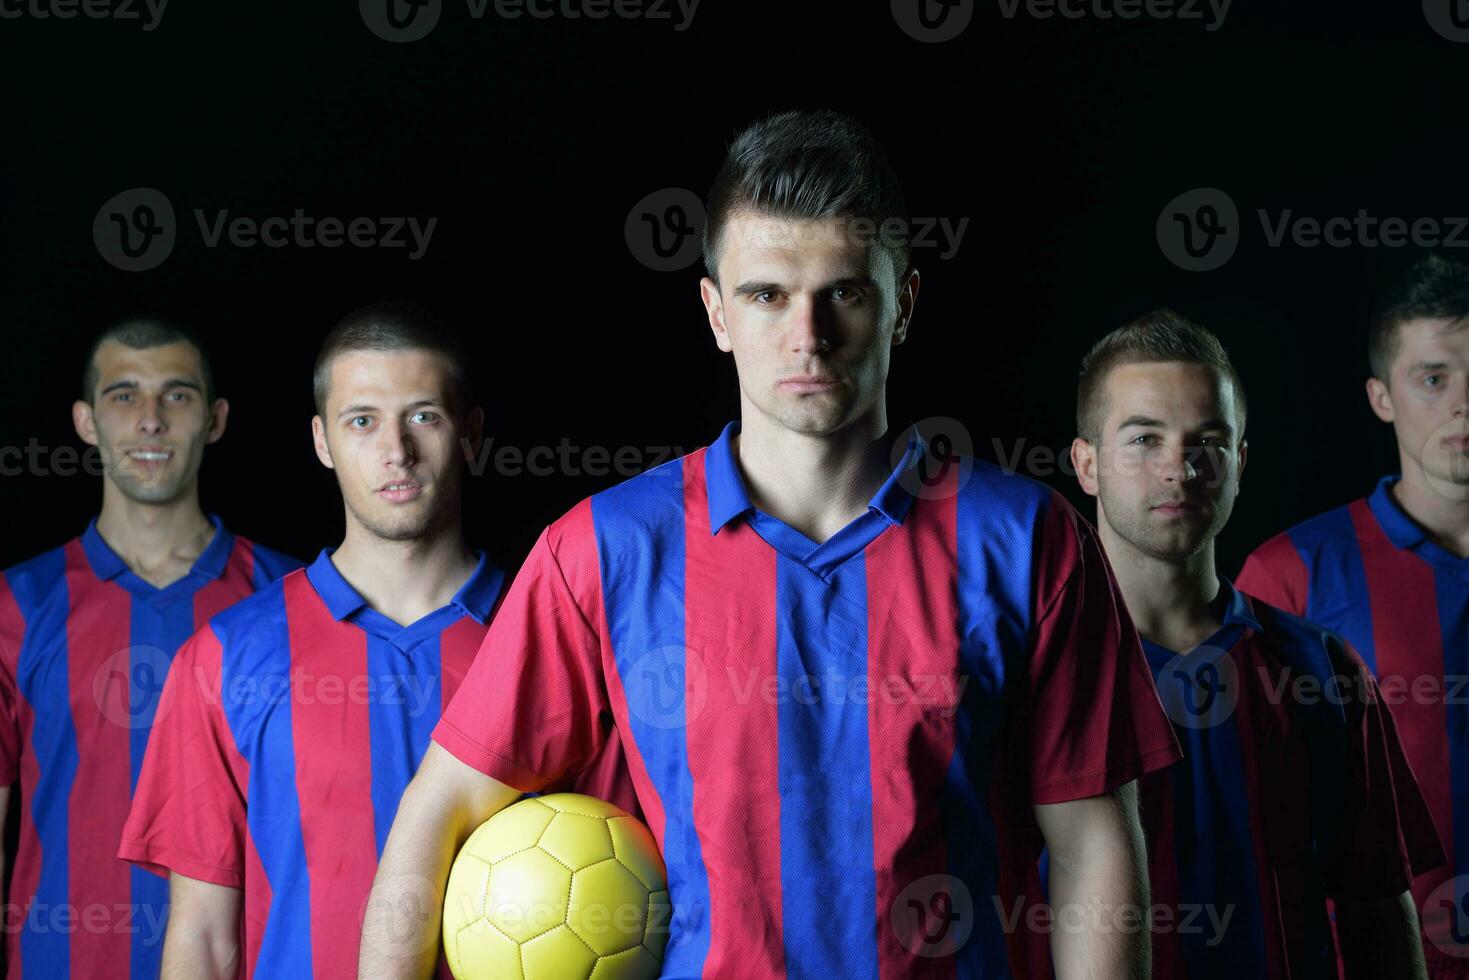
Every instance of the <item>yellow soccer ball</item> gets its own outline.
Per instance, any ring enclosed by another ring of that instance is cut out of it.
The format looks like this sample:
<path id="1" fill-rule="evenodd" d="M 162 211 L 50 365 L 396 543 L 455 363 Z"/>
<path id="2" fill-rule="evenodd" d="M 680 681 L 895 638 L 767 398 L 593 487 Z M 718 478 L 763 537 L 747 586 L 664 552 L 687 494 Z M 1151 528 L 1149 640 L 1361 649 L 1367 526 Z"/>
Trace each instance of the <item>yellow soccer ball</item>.
<path id="1" fill-rule="evenodd" d="M 665 865 L 648 827 L 616 806 L 583 794 L 560 793 L 521 800 L 487 820 L 469 836 L 452 865 L 444 901 L 443 938 L 447 962 L 457 980 L 653 980 L 660 974 L 671 915 Z"/>

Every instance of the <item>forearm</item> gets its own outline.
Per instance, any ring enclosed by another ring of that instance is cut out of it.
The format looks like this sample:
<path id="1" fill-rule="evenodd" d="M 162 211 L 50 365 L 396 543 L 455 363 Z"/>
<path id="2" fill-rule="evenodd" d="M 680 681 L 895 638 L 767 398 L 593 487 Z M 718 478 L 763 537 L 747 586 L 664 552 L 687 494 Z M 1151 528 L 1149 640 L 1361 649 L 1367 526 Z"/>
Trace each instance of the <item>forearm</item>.
<path id="1" fill-rule="evenodd" d="M 359 976 L 373 980 L 414 980 L 431 976 L 438 956 L 444 890 L 453 858 L 473 828 L 518 798 L 520 792 L 474 771 L 432 743 L 417 774 L 403 795 L 381 859 L 366 908 L 359 957 Z"/>
<path id="2" fill-rule="evenodd" d="M 1151 948 L 1146 911 L 1149 904 L 1145 845 L 1137 819 L 1134 789 L 1130 784 L 1115 795 L 1081 802 L 1089 805 L 1085 820 L 1074 820 L 1064 833 L 1048 833 L 1051 856 L 1050 903 L 1052 910 L 1052 952 L 1058 980 L 1148 980 L 1151 967 Z"/>
<path id="3" fill-rule="evenodd" d="M 1411 894 L 1405 891 L 1400 895 L 1380 900 L 1339 900 L 1336 904 L 1336 919 L 1346 980 L 1370 980 L 1377 977 L 1401 977 L 1405 980 L 1425 980 L 1427 975 L 1421 943 L 1419 922 Z"/>
<path id="4" fill-rule="evenodd" d="M 161 970 L 161 980 L 232 980 L 240 974 L 239 915 L 238 891 L 217 886 L 194 886 L 191 895 L 182 898 L 176 881 L 171 890 L 171 904 L 164 942 Z M 193 896 L 207 894 L 207 903 L 202 903 Z M 204 889 L 219 889 L 219 898 Z"/>

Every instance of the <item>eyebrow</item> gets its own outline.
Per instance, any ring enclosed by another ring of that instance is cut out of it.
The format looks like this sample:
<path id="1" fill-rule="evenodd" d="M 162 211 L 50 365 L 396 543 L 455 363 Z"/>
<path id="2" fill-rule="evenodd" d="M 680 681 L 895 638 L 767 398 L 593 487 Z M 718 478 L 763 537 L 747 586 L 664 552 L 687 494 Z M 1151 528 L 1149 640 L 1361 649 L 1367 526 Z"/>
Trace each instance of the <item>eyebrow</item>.
<path id="1" fill-rule="evenodd" d="M 1133 415 L 1123 420 L 1117 427 L 1117 431 L 1130 427 L 1164 427 L 1164 423 L 1160 420 L 1151 417 L 1139 415 Z M 1204 421 L 1197 426 L 1198 431 L 1224 431 L 1232 436 L 1234 432 L 1232 426 L 1222 419 L 1215 418 Z"/>
<path id="2" fill-rule="evenodd" d="M 197 382 L 184 378 L 173 378 L 166 381 L 162 386 L 165 390 L 173 388 L 185 388 L 202 393 L 202 388 Z M 136 389 L 140 387 L 136 380 L 129 379 L 115 382 L 104 387 L 99 394 L 105 395 L 116 390 Z"/>
<path id="3" fill-rule="evenodd" d="M 733 290 L 733 294 L 739 296 L 755 295 L 767 291 L 780 290 L 784 288 L 781 284 L 773 281 L 748 281 L 737 285 Z M 844 286 L 864 286 L 868 288 L 876 288 L 876 282 L 872 277 L 865 275 L 843 276 L 828 282 L 822 287 L 822 291 L 827 291 Z"/>
<path id="4" fill-rule="evenodd" d="M 1451 366 L 1445 362 L 1417 362 L 1408 368 L 1409 373 L 1416 373 L 1420 371 L 1435 371 L 1448 369 Z"/>
<path id="5" fill-rule="evenodd" d="M 378 406 L 368 403 L 357 403 L 343 408 L 336 416 L 339 420 L 350 415 L 379 411 Z M 424 398 L 410 403 L 403 408 L 409 412 L 423 407 L 444 407 L 445 403 L 439 400 Z"/>

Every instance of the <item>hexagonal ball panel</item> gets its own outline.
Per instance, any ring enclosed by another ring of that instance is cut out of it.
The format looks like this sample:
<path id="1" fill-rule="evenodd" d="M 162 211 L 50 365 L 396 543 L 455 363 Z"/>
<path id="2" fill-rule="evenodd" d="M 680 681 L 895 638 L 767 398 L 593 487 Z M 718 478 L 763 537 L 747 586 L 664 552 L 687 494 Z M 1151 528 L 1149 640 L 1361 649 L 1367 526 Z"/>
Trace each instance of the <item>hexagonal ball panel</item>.
<path id="1" fill-rule="evenodd" d="M 599 959 L 588 980 L 655 980 L 661 972 L 661 963 L 645 947 L 639 946 L 618 954 L 603 957 Z"/>
<path id="2" fill-rule="evenodd" d="M 451 967 L 462 980 L 523 980 L 519 945 L 498 932 L 483 918 L 455 933 L 453 949 L 446 949 Z"/>
<path id="3" fill-rule="evenodd" d="M 665 864 L 650 831 L 640 822 L 629 816 L 607 820 L 607 824 L 616 857 L 650 890 L 666 889 L 667 885 Z"/>
<path id="4" fill-rule="evenodd" d="M 476 829 L 466 841 L 461 853 L 466 851 L 492 864 L 516 852 L 533 847 L 553 818 L 557 815 L 557 811 L 542 805 L 538 799 L 523 800 L 496 814 Z"/>
<path id="5" fill-rule="evenodd" d="M 576 980 L 587 977 L 597 962 L 597 955 L 565 925 L 561 925 L 542 935 L 524 944 L 521 948 L 525 973 L 532 980 Z"/>

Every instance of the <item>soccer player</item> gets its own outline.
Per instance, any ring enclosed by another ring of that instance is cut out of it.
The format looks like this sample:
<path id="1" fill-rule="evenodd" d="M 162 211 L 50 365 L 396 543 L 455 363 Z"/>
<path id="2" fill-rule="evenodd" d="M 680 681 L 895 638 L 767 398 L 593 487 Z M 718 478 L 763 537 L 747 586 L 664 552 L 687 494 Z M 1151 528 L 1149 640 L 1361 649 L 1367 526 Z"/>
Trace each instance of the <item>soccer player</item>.
<path id="1" fill-rule="evenodd" d="M 1245 397 L 1235 370 L 1215 335 L 1170 311 L 1160 309 L 1100 339 L 1082 362 L 1072 459 L 1083 490 L 1097 499 L 1098 529 L 1184 752 L 1183 763 L 1141 781 L 1141 806 L 1152 885 L 1155 977 L 1177 980 L 1217 977 L 1335 977 L 1338 963 L 1325 900 L 1334 897 L 1347 977 L 1423 977 L 1422 955 L 1410 889 L 1413 875 L 1443 862 L 1440 844 L 1389 714 L 1362 660 L 1337 635 L 1235 590 L 1215 569 L 1215 541 L 1234 507 L 1247 454 Z"/>
<path id="2" fill-rule="evenodd" d="M 542 532 L 400 806 L 365 922 L 360 977 L 424 976 L 432 961 L 423 948 L 439 922 L 394 914 L 424 874 L 441 890 L 457 844 L 490 813 L 586 765 L 610 736 L 623 742 L 639 798 L 668 865 L 673 917 L 662 977 L 1010 976 L 1010 942 L 998 911 L 1047 841 L 1057 857 L 1052 893 L 1066 903 L 1140 904 L 1147 894 L 1132 785 L 1179 754 L 1094 532 L 1054 490 L 974 460 L 949 458 L 888 424 L 884 392 L 892 348 L 906 339 L 920 281 L 898 229 L 907 220 L 896 179 L 872 137 L 845 116 L 827 112 L 777 114 L 737 136 L 710 195 L 703 297 L 716 345 L 735 357 L 741 412 L 712 445 L 586 499 Z M 1132 977 L 1147 969 L 1146 935 L 1103 926 L 1057 936 L 1063 974 Z M 610 710 L 615 734 L 596 723 Z"/>
<path id="3" fill-rule="evenodd" d="M 357 961 L 361 911 L 401 792 L 414 772 L 443 704 L 460 684 L 501 596 L 504 573 L 466 545 L 460 524 L 465 448 L 476 448 L 484 415 L 473 403 L 464 357 L 452 337 L 422 307 L 388 302 L 351 313 L 328 334 L 316 363 L 313 432 L 317 456 L 336 476 L 347 518 L 344 540 L 310 564 L 213 619 L 179 651 L 162 696 L 171 709 L 150 746 L 120 849 L 121 856 L 169 878 L 172 906 L 162 960 L 165 978 L 352 976 Z M 608 752 L 609 765 L 592 769 L 581 790 L 630 806 L 635 805 L 620 758 Z"/>
<path id="4" fill-rule="evenodd" d="M 1415 880 L 1413 889 L 1423 927 L 1430 975 L 1436 978 L 1469 978 L 1469 693 L 1464 685 L 1469 676 L 1469 330 L 1469 267 L 1433 256 L 1414 265 L 1390 291 L 1371 322 L 1368 350 L 1371 372 L 1365 388 L 1373 413 L 1393 426 L 1402 475 L 1384 476 L 1370 495 L 1318 515 L 1266 541 L 1246 561 L 1237 581 L 1240 589 L 1344 635 L 1372 669 L 1402 731 L 1404 745 L 1449 856 L 1449 864 Z"/>
<path id="5" fill-rule="evenodd" d="M 102 510 L 81 535 L 0 575 L 0 784 L 0 831 L 12 790 L 19 780 L 19 836 L 5 921 L 8 977 L 156 978 L 167 911 L 167 892 L 161 883 L 116 859 L 116 848 L 155 716 L 165 673 L 176 650 L 207 618 L 299 565 L 298 561 L 234 535 L 199 505 L 199 474 L 205 450 L 225 433 L 229 404 L 216 394 L 211 365 L 196 337 L 183 327 L 152 319 L 128 319 L 103 330 L 88 350 L 73 420 L 80 439 L 96 449 L 102 472 Z"/>

